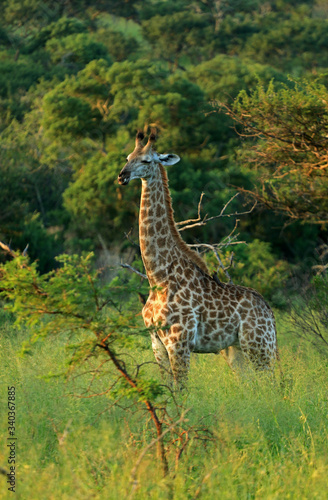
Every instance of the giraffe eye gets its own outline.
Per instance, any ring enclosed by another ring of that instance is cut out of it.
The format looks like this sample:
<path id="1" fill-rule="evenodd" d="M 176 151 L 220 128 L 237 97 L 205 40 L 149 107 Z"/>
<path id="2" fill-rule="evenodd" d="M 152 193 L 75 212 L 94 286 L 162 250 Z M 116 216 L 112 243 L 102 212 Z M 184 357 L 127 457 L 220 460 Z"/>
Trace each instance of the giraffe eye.
<path id="1" fill-rule="evenodd" d="M 151 163 L 151 161 L 146 160 L 142 160 L 142 163 L 147 164 Z"/>

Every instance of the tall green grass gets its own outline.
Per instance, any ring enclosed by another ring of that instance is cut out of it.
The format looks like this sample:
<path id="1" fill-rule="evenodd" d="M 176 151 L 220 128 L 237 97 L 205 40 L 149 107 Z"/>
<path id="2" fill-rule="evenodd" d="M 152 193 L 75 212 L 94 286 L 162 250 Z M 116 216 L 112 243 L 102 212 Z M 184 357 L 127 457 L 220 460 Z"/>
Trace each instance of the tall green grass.
<path id="1" fill-rule="evenodd" d="M 0 466 L 7 468 L 7 406 L 7 385 L 15 385 L 17 396 L 17 499 L 127 499 L 133 490 L 132 498 L 177 499 L 278 499 L 291 498 L 328 499 L 328 408 L 327 359 L 289 333 L 288 318 L 285 314 L 279 318 L 281 362 L 285 383 L 281 388 L 279 372 L 274 380 L 264 375 L 251 376 L 245 379 L 236 377 L 218 355 L 193 355 L 188 395 L 183 397 L 185 406 L 191 409 L 187 416 L 189 426 L 209 428 L 215 437 L 214 441 L 194 441 L 186 450 L 176 467 L 173 448 L 170 456 L 171 474 L 164 479 L 155 456 L 155 449 L 150 449 L 139 465 L 135 483 L 131 484 L 131 471 L 142 450 L 151 439 L 151 425 L 137 412 L 111 407 L 112 401 L 107 396 L 83 399 L 69 394 L 81 394 L 86 386 L 88 375 L 72 378 L 66 384 L 62 378 L 42 379 L 47 373 L 64 370 L 67 361 L 66 340 L 57 338 L 38 344 L 31 355 L 21 358 L 17 354 L 28 333 L 16 329 L 10 322 L 2 321 L 0 362 L 1 362 Z M 1 475 L 1 499 L 13 498 L 13 493 L 7 492 L 6 477 Z M 149 341 L 149 350 L 133 353 L 136 358 L 142 360 L 153 360 Z M 158 369 L 150 365 L 149 370 L 156 374 Z M 106 383 L 98 381 L 103 388 Z"/>

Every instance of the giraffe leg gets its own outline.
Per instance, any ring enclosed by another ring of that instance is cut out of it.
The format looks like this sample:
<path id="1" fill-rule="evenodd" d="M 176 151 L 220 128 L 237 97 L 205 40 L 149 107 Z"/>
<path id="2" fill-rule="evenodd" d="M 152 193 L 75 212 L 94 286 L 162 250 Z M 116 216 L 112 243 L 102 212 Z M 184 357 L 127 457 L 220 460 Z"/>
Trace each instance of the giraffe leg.
<path id="1" fill-rule="evenodd" d="M 177 388 L 182 389 L 186 386 L 190 364 L 190 347 L 187 340 L 188 336 L 188 332 L 181 326 L 176 324 L 170 328 L 168 337 L 167 337 L 165 342 L 172 371 L 175 384 Z"/>
<path id="2" fill-rule="evenodd" d="M 158 364 L 161 372 L 162 377 L 167 380 L 171 386 L 173 374 L 172 373 L 171 366 L 167 350 L 166 349 L 161 340 L 155 331 L 151 336 L 153 353 Z"/>
<path id="3" fill-rule="evenodd" d="M 169 357 L 175 385 L 180 390 L 184 389 L 187 383 L 190 364 L 190 350 L 188 353 L 186 352 L 182 355 L 175 350 L 179 348 L 179 345 L 175 345 L 175 349 L 169 349 Z"/>
<path id="4" fill-rule="evenodd" d="M 255 335 L 254 330 L 246 325 L 241 325 L 239 337 L 240 347 L 246 359 L 248 359 L 256 370 L 272 370 L 274 362 L 276 358 L 276 345 L 275 330 L 260 333 L 258 327 Z"/>
<path id="5" fill-rule="evenodd" d="M 223 357 L 231 369 L 235 372 L 239 374 L 246 373 L 249 369 L 249 362 L 243 353 L 239 346 L 230 346 L 220 352 Z"/>

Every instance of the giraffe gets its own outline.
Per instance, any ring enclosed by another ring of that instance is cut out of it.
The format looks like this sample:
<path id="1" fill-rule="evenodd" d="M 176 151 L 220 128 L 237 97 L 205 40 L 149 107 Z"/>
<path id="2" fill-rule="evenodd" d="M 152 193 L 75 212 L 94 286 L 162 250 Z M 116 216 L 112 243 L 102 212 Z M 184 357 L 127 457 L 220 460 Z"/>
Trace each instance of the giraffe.
<path id="1" fill-rule="evenodd" d="M 274 315 L 269 305 L 257 291 L 241 286 L 219 282 L 212 277 L 203 259 L 184 242 L 175 224 L 166 170 L 164 166 L 176 164 L 180 159 L 176 154 L 159 154 L 154 150 L 155 134 L 151 133 L 145 146 L 143 144 L 144 136 L 143 132 L 137 132 L 135 150 L 128 155 L 126 164 L 118 176 L 118 183 L 125 186 L 133 179 L 142 178 L 142 189 L 139 219 L 139 238 L 141 253 L 150 286 L 149 298 L 143 308 L 142 313 L 146 327 L 153 327 L 151 335 L 153 352 L 160 367 L 179 386 L 184 386 L 189 370 L 191 353 L 221 353 L 234 371 L 245 371 L 250 364 L 257 369 L 272 369 L 277 353 L 276 329 Z"/>

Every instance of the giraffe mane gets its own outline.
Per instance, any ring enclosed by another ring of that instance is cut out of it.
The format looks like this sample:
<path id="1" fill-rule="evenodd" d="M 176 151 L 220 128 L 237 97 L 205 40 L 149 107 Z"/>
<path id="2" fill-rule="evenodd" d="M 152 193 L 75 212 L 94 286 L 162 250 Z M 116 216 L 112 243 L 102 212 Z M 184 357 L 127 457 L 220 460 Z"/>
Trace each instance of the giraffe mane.
<path id="1" fill-rule="evenodd" d="M 187 245 L 180 235 L 175 223 L 174 218 L 174 212 L 172 206 L 172 201 L 168 185 L 168 178 L 166 170 L 162 164 L 160 164 L 160 170 L 164 191 L 165 202 L 167 210 L 168 220 L 169 224 L 174 240 L 180 250 L 181 249 L 184 253 L 184 255 L 206 274 L 210 276 L 209 271 L 205 263 L 201 257 Z"/>

